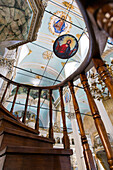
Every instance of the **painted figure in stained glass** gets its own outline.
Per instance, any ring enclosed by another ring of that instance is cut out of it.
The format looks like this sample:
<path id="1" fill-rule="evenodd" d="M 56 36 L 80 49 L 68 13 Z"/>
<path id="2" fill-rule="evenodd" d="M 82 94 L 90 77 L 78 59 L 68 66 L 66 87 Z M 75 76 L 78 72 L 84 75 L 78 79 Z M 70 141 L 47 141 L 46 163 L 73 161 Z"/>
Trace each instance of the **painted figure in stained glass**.
<path id="1" fill-rule="evenodd" d="M 65 13 L 62 11 L 58 11 L 56 12 L 55 12 L 53 16 L 50 18 L 49 29 L 50 32 L 55 35 L 58 35 L 63 33 L 64 34 L 69 32 L 71 27 L 72 27 L 71 24 L 72 23 L 71 18 L 69 15 L 67 17 L 66 13 Z"/>
<path id="2" fill-rule="evenodd" d="M 71 35 L 67 34 L 63 35 L 57 38 L 54 44 L 54 45 L 53 49 L 55 54 L 60 58 L 65 59 L 72 57 L 76 52 L 78 48 L 78 43 L 75 37 Z"/>
<path id="3" fill-rule="evenodd" d="M 56 21 L 55 21 L 54 25 L 53 23 L 54 30 L 56 33 L 60 33 L 64 31 L 66 29 L 66 25 L 65 21 L 66 17 L 67 16 L 63 15 L 62 14 L 61 19 L 59 19 Z"/>

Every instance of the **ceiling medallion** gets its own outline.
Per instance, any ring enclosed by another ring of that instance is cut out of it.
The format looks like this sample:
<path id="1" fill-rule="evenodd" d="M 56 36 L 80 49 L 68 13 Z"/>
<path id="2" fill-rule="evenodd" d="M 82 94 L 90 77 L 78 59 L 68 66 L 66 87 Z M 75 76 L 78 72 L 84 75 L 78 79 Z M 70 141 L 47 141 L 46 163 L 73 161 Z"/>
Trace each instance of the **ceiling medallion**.
<path id="1" fill-rule="evenodd" d="M 72 35 L 68 34 L 64 34 L 66 35 L 63 35 L 59 37 L 55 40 L 55 42 L 53 46 L 53 50 L 56 56 L 62 59 L 67 59 L 73 56 L 77 52 L 78 48 L 78 42 L 76 38 Z"/>
<path id="2" fill-rule="evenodd" d="M 62 11 L 58 11 L 54 13 L 54 16 L 52 16 L 49 24 L 49 31 L 54 35 L 58 35 L 63 33 L 64 34 L 69 33 L 70 30 L 72 26 L 71 27 L 72 20 L 71 22 L 71 18 L 68 14 L 68 17 L 67 14 Z M 66 22 L 67 21 L 69 22 Z"/>

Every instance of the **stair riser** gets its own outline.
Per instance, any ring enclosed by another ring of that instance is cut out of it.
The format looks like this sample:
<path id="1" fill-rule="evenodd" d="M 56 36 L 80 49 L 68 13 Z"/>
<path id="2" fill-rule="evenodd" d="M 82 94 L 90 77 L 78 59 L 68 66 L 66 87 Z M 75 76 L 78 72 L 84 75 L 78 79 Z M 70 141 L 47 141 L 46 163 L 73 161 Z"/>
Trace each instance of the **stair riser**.
<path id="1" fill-rule="evenodd" d="M 16 130 L 20 130 L 24 132 L 29 132 L 29 130 L 22 127 L 12 122 L 8 121 L 4 119 L 2 120 L 0 120 L 0 131 L 6 127 L 11 128 Z"/>
<path id="2" fill-rule="evenodd" d="M 48 155 L 44 154 L 45 155 L 29 154 L 14 154 L 14 156 L 11 152 L 11 154 L 7 154 L 5 158 L 4 156 L 0 158 L 1 166 L 2 164 L 2 169 L 7 170 L 37 170 L 35 169 L 40 170 L 71 170 L 71 167 L 70 160 L 69 156 L 52 155 Z"/>

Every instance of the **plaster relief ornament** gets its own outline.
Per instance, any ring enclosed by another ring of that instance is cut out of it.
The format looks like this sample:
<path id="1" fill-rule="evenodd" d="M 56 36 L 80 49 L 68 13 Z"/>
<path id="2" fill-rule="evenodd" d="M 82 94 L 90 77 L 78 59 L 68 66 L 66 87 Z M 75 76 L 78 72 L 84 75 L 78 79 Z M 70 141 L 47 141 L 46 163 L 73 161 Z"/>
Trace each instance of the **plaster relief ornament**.
<path id="1" fill-rule="evenodd" d="M 55 12 L 53 17 L 52 15 L 49 25 L 49 31 L 54 35 L 58 35 L 63 33 L 64 34 L 69 33 L 70 30 L 72 26 L 71 26 L 70 22 L 71 24 L 72 23 L 71 18 L 72 17 L 65 15 L 67 14 L 62 11 L 57 11 L 56 14 Z M 67 20 L 68 22 L 66 22 Z M 68 23 L 69 21 L 70 23 Z"/>
<path id="2" fill-rule="evenodd" d="M 62 59 L 67 59 L 73 56 L 77 52 L 78 48 L 78 42 L 76 38 L 72 35 L 68 34 L 64 34 L 66 35 L 63 35 L 59 37 L 55 40 L 55 42 L 53 46 L 53 50 L 56 56 Z"/>
<path id="3" fill-rule="evenodd" d="M 49 60 L 52 58 L 53 58 L 53 52 L 49 51 L 45 51 L 45 53 L 44 51 L 42 55 L 44 59 Z"/>
<path id="4" fill-rule="evenodd" d="M 66 9 L 74 9 L 74 7 L 70 2 L 64 1 L 61 3 L 66 7 L 68 8 Z"/>

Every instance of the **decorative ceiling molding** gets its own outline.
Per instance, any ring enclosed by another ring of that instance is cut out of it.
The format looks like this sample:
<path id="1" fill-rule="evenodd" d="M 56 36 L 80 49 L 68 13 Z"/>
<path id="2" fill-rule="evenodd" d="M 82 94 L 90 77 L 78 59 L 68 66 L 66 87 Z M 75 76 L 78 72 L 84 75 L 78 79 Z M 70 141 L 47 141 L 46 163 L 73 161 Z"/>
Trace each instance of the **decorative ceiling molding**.
<path id="1" fill-rule="evenodd" d="M 46 65 L 39 63 L 35 63 L 31 62 L 33 63 L 29 62 L 30 63 L 27 62 L 22 64 L 21 63 L 20 67 L 25 68 L 32 68 L 30 69 L 35 68 L 41 70 L 45 68 L 46 66 Z M 46 70 L 46 73 L 47 71 L 50 75 L 51 74 L 55 76 L 58 76 L 59 72 L 53 68 L 49 66 L 48 66 Z M 63 80 L 64 78 L 64 76 L 60 74 L 59 79 L 59 80 Z M 37 74 L 38 74 L 38 73 L 37 72 Z"/>

